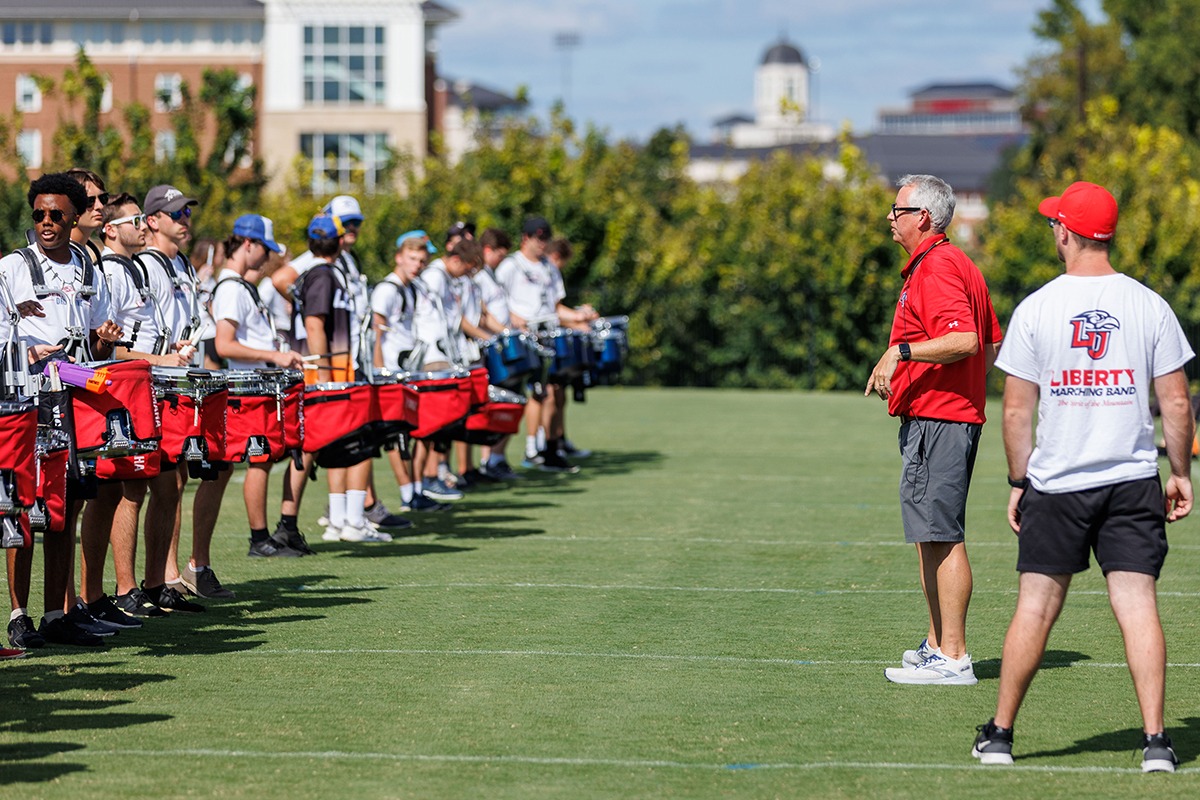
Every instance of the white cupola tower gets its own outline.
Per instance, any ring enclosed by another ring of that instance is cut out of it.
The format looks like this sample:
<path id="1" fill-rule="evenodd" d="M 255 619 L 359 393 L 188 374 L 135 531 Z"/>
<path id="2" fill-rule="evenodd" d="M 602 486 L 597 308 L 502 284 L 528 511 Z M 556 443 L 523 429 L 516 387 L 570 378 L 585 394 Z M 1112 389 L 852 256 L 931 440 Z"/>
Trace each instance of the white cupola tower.
<path id="1" fill-rule="evenodd" d="M 764 55 L 755 75 L 755 112 L 756 122 L 759 126 L 771 128 L 792 125 L 810 118 L 809 71 L 806 61 L 799 49 L 782 37 L 779 41 L 768 49 Z"/>

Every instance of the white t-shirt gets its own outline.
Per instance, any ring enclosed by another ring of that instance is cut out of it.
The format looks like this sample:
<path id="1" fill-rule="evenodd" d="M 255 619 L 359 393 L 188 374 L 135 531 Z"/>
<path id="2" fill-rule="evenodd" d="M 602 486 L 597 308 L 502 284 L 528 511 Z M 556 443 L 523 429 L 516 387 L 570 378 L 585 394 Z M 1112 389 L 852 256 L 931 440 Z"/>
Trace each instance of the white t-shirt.
<path id="1" fill-rule="evenodd" d="M 171 269 L 171 275 L 156 255 L 146 252 L 135 254 L 135 260 L 143 267 L 153 294 L 157 298 L 165 326 L 169 329 L 169 339 L 172 344 L 182 341 L 191 329 L 193 324 L 194 302 L 198 303 L 196 286 L 182 259 L 178 254 L 168 259 Z M 160 251 L 155 251 L 158 256 L 166 256 Z"/>
<path id="2" fill-rule="evenodd" d="M 495 275 L 497 281 L 507 294 L 509 310 L 525 319 L 550 316 L 556 313 L 556 301 L 553 296 L 554 278 L 551 273 L 558 271 L 544 259 L 537 262 L 532 261 L 519 251 L 506 257 L 497 268 Z"/>
<path id="3" fill-rule="evenodd" d="M 74 303 L 57 295 L 36 299 L 31 275 L 23 256 L 15 252 L 0 259 L 0 271 L 7 277 L 15 302 L 19 303 L 29 300 L 38 300 L 43 307 L 44 317 L 23 317 L 18 324 L 18 332 L 28 346 L 39 344 L 57 344 L 68 337 L 68 326 L 83 327 L 84 337 L 110 319 L 110 301 L 107 285 L 99 268 L 93 269 L 91 286 L 92 296 L 84 296 L 79 293 L 83 277 L 83 264 L 73 251 L 70 264 L 53 262 L 35 246 L 33 251 L 39 259 L 47 287 L 60 291 L 68 298 L 74 298 Z"/>
<path id="4" fill-rule="evenodd" d="M 243 285 L 237 272 L 229 269 L 222 269 L 218 277 L 212 300 L 212 314 L 215 321 L 228 320 L 236 325 L 235 340 L 243 345 L 254 349 L 273 351 L 278 349 L 268 312 L 256 304 L 247 287 Z M 265 361 L 244 361 L 236 359 L 228 359 L 229 369 L 254 369 L 264 367 Z"/>
<path id="5" fill-rule="evenodd" d="M 478 270 L 472 278 L 480 292 L 480 298 L 490 314 L 504 326 L 508 326 L 510 322 L 508 299 L 504 290 L 497 281 L 494 272 L 485 265 Z"/>
<path id="6" fill-rule="evenodd" d="M 392 273 L 375 286 L 371 294 L 371 307 L 373 312 L 385 318 L 387 330 L 381 333 L 380 346 L 385 367 L 393 369 L 398 367 L 400 354 L 413 349 L 415 344 L 414 327 L 414 318 L 416 299 L 414 288 L 404 285 L 396 274 Z"/>
<path id="7" fill-rule="evenodd" d="M 1094 277 L 1062 275 L 1024 300 L 1014 312 L 995 365 L 1007 373 L 1038 385 L 1040 393 L 1035 447 L 1028 465 L 1028 476 L 1033 487 L 1047 493 L 1074 492 L 1158 475 L 1153 422 L 1148 405 L 1152 381 L 1185 365 L 1194 355 L 1169 305 L 1156 293 L 1124 274 Z"/>
<path id="8" fill-rule="evenodd" d="M 439 262 L 435 262 L 423 270 L 418 278 L 412 282 L 417 292 L 417 303 L 414 315 L 414 334 L 417 340 L 426 344 L 425 362 L 444 361 L 455 361 L 446 350 L 450 349 L 446 338 L 454 336 L 461 355 L 462 349 L 461 321 L 462 313 L 460 298 L 456 295 L 454 282 L 446 272 L 438 266 Z"/>
<path id="9" fill-rule="evenodd" d="M 155 354 L 155 345 L 161 329 L 154 295 L 144 299 L 125 266 L 117 262 L 101 260 L 101 266 L 110 294 L 110 307 L 111 317 L 123 330 L 123 339 L 131 343 L 130 350 L 141 353 Z M 143 286 L 147 286 L 147 278 L 142 267 L 133 261 L 133 269 L 140 271 Z M 109 247 L 102 251 L 102 256 L 116 255 Z"/>

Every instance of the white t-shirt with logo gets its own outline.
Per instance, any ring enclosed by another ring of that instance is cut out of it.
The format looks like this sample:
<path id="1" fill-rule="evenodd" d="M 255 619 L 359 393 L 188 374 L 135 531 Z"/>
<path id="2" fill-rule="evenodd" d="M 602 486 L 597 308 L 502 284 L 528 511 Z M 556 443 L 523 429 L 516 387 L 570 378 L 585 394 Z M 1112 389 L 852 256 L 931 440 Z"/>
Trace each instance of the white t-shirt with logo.
<path id="1" fill-rule="evenodd" d="M 236 325 L 235 339 L 240 344 L 258 350 L 274 351 L 278 349 L 268 312 L 256 304 L 248 288 L 244 286 L 237 272 L 229 269 L 222 269 L 218 277 L 212 300 L 212 316 L 215 321 L 228 320 Z M 265 366 L 265 361 L 244 361 L 228 358 L 229 369 L 255 369 Z"/>
<path id="2" fill-rule="evenodd" d="M 110 293 L 110 307 L 111 317 L 123 330 L 122 339 L 131 343 L 130 350 L 140 353 L 153 354 L 160 329 L 156 304 L 152 290 L 148 292 L 149 298 L 143 297 L 125 266 L 114 261 L 102 261 L 100 265 Z M 142 273 L 142 286 L 147 286 L 147 278 L 142 268 L 135 261 L 132 267 Z M 110 248 L 104 248 L 102 257 L 116 254 Z"/>
<path id="3" fill-rule="evenodd" d="M 37 300 L 42 306 L 45 317 L 30 316 L 21 318 L 18 324 L 19 335 L 26 340 L 26 345 L 57 344 L 68 337 L 67 327 L 77 325 L 83 328 L 84 337 L 110 319 L 110 301 L 107 285 L 99 268 L 92 269 L 91 296 L 80 294 L 84 270 L 78 255 L 72 252 L 70 264 L 54 262 L 36 246 L 31 249 L 39 259 L 47 288 L 61 291 L 64 296 L 53 295 L 38 299 L 35 295 L 32 279 L 24 257 L 15 252 L 0 259 L 0 270 L 8 280 L 15 302 L 20 303 L 29 300 Z"/>
<path id="4" fill-rule="evenodd" d="M 1027 467 L 1031 486 L 1045 493 L 1074 492 L 1158 475 L 1153 419 L 1148 408 L 1152 381 L 1185 365 L 1194 355 L 1171 308 L 1160 296 L 1128 276 L 1117 274 L 1094 277 L 1062 275 L 1024 300 L 1014 312 L 995 365 L 1008 374 L 1038 385 L 1040 393 L 1035 447 Z"/>

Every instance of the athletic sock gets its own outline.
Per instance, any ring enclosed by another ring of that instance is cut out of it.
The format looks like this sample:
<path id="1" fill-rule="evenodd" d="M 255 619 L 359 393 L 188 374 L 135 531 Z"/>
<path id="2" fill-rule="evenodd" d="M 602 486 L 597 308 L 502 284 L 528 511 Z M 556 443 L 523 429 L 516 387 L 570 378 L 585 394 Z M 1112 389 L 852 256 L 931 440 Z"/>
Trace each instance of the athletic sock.
<path id="1" fill-rule="evenodd" d="M 22 607 L 13 610 L 10 615 L 10 621 L 14 621 L 22 616 L 28 616 L 28 612 L 27 609 Z"/>
<path id="2" fill-rule="evenodd" d="M 360 528 L 365 524 L 364 515 L 364 510 L 365 500 L 367 492 L 364 490 L 348 490 L 346 493 L 346 524 L 351 527 Z"/>
<path id="3" fill-rule="evenodd" d="M 329 507 L 328 517 L 330 526 L 336 528 L 344 527 L 346 523 L 346 511 L 347 499 L 345 494 L 341 493 L 332 493 L 328 495 Z"/>
<path id="4" fill-rule="evenodd" d="M 414 496 L 420 496 L 423 492 L 423 482 L 419 480 L 413 482 L 412 486 L 413 488 Z"/>
<path id="5" fill-rule="evenodd" d="M 547 446 L 547 441 L 545 428 L 538 426 L 536 438 L 536 447 L 538 453 L 545 451 Z"/>
<path id="6" fill-rule="evenodd" d="M 263 529 L 251 529 L 250 533 L 251 543 L 265 542 L 269 537 L 269 531 L 264 527 Z M 197 573 L 201 568 L 199 567 L 195 567 Z"/>
<path id="7" fill-rule="evenodd" d="M 538 453 L 537 440 L 537 436 L 526 436 L 525 454 L 526 458 L 534 458 Z"/>
<path id="8" fill-rule="evenodd" d="M 407 504 L 412 501 L 414 494 L 414 486 L 411 482 L 407 484 L 404 484 L 399 487 L 400 493 L 403 503 Z"/>
<path id="9" fill-rule="evenodd" d="M 297 515 L 281 515 L 280 522 L 279 524 L 286 530 L 290 532 L 294 532 L 298 531 L 298 519 Z"/>

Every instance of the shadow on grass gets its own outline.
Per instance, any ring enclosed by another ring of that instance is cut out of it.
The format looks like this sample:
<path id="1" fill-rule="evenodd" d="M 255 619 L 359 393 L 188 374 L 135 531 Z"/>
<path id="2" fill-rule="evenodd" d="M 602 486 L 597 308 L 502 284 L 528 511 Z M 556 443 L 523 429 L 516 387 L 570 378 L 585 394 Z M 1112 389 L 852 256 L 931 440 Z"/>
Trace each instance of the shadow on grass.
<path id="1" fill-rule="evenodd" d="M 388 543 L 327 543 L 323 546 L 314 544 L 313 548 L 320 553 L 332 555 L 341 558 L 361 558 L 406 557 L 470 552 L 476 548 L 436 544 L 425 541 L 412 541 L 411 537 L 435 533 L 445 529 L 440 524 L 436 531 L 429 524 L 419 529 L 401 532 L 408 535 Z"/>
<path id="2" fill-rule="evenodd" d="M 1040 669 L 1045 670 L 1069 667 L 1074 663 L 1092 660 L 1089 655 L 1075 651 L 1047 650 L 1044 655 Z M 994 680 L 999 679 L 1001 660 L 996 658 L 977 661 L 973 664 L 976 677 L 981 680 Z"/>
<path id="3" fill-rule="evenodd" d="M 1143 729 L 1139 726 L 1103 733 L 1079 740 L 1068 746 L 1053 750 L 1044 750 L 1022 755 L 1019 759 L 1054 758 L 1096 752 L 1130 752 L 1131 766 L 1140 764 Z M 1196 761 L 1200 752 L 1200 718 L 1192 717 L 1181 720 L 1184 726 L 1171 728 L 1168 732 L 1172 739 L 1174 749 L 1182 765 Z"/>
<path id="4" fill-rule="evenodd" d="M 5 666 L 3 672 L 6 691 L 0 734 L 56 734 L 73 731 L 118 730 L 172 719 L 171 715 L 156 713 L 134 713 L 113 710 L 133 704 L 134 700 L 109 696 L 148 684 L 174 680 L 174 676 L 162 674 L 144 674 L 108 671 L 120 667 L 121 663 L 79 663 L 64 665 L 39 663 L 35 659 Z M 41 759 L 83 749 L 84 745 L 70 742 L 25 742 L 0 746 L 0 786 L 21 783 L 43 783 L 89 768 L 84 764 L 65 762 L 44 763 Z M 80 699 L 79 692 L 103 694 L 103 699 Z"/>

